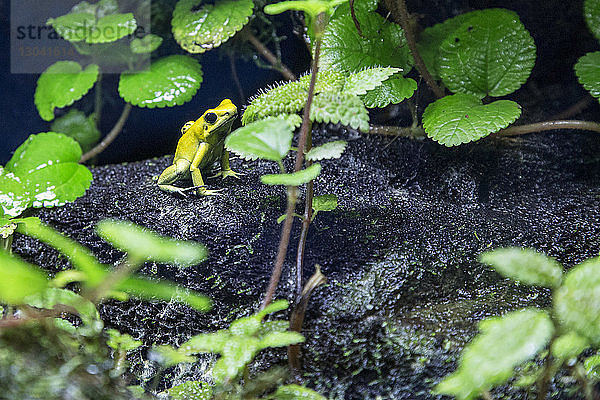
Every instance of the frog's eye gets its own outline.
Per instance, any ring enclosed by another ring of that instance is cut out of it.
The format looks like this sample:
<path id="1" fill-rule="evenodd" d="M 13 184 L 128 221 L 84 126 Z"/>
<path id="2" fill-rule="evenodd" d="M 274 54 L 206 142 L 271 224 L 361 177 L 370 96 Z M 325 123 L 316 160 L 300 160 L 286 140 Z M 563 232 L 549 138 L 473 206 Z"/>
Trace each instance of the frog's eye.
<path id="1" fill-rule="evenodd" d="M 214 124 L 217 120 L 217 115 L 214 113 L 207 113 L 204 117 L 204 119 L 207 123 L 212 124 Z"/>

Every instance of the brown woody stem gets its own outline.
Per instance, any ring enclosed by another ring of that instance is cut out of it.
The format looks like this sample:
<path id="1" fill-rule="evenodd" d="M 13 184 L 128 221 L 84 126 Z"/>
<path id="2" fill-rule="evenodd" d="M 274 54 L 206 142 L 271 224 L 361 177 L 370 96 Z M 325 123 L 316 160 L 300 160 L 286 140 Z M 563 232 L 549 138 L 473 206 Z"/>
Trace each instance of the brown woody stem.
<path id="1" fill-rule="evenodd" d="M 101 142 L 89 151 L 82 155 L 79 163 L 83 163 L 99 154 L 106 149 L 107 146 L 118 136 L 122 129 L 130 113 L 132 106 L 130 103 L 126 103 L 118 120 L 111 130 Z"/>

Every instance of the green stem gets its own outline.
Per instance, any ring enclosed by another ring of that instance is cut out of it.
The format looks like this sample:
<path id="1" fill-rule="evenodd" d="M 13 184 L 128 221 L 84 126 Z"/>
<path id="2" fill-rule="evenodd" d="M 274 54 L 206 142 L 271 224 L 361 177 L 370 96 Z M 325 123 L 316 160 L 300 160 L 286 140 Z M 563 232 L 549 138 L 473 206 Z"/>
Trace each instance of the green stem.
<path id="1" fill-rule="evenodd" d="M 513 136 L 551 130 L 569 129 L 594 131 L 600 133 L 600 123 L 588 121 L 576 120 L 556 120 L 554 121 L 546 121 L 524 125 L 514 126 L 498 131 L 495 135 L 506 136 Z"/>
<path id="2" fill-rule="evenodd" d="M 95 86 L 95 99 L 94 118 L 96 127 L 99 127 L 100 121 L 101 119 L 103 102 L 102 95 L 102 73 L 99 73 Z"/>
<path id="3" fill-rule="evenodd" d="M 552 346 L 554 342 L 558 337 L 558 333 L 555 333 L 550 340 L 548 347 L 548 352 L 545 357 L 543 363 L 543 371 L 540 380 L 536 383 L 538 383 L 538 393 L 537 400 L 544 400 L 546 397 L 551 379 L 552 379 Z"/>
<path id="4" fill-rule="evenodd" d="M 598 395 L 595 390 L 589 379 L 587 379 L 585 371 L 582 365 L 578 362 L 573 366 L 571 368 L 571 372 L 577 380 L 583 391 L 586 400 L 598 400 Z"/>
<path id="5" fill-rule="evenodd" d="M 385 126 L 374 125 L 370 127 L 369 134 L 373 134 L 389 136 L 398 136 L 411 138 L 415 139 L 418 138 L 422 138 L 427 137 L 422 127 L 417 126 L 413 127 Z"/>
<path id="6" fill-rule="evenodd" d="M 404 32 L 407 44 L 415 62 L 415 66 L 422 77 L 435 94 L 437 98 L 441 98 L 445 96 L 443 89 L 439 87 L 431 75 L 426 66 L 417 48 L 415 37 L 406 5 L 404 0 L 396 0 L 394 5 L 391 0 L 386 0 L 386 6 L 391 13 L 400 24 Z"/>
<path id="7" fill-rule="evenodd" d="M 111 291 L 120 283 L 128 277 L 140 267 L 143 262 L 142 260 L 134 259 L 128 256 L 123 262 L 116 266 L 114 270 L 95 288 L 89 293 L 84 296 L 94 303 L 98 303 Z"/>
<path id="8" fill-rule="evenodd" d="M 297 187 L 293 186 L 288 188 L 288 199 L 286 213 L 286 218 L 283 226 L 275 264 L 272 273 L 269 284 L 262 303 L 261 309 L 264 309 L 271 301 L 278 286 L 287 252 L 297 198 Z M 318 66 L 321 43 L 321 38 L 324 27 L 320 25 L 318 16 L 317 18 L 315 32 L 315 49 L 310 82 L 306 105 L 304 106 L 303 118 L 296 156 L 294 171 L 299 171 L 302 167 L 304 159 L 304 152 L 306 147 L 308 134 L 311 126 L 310 115 L 310 110 L 314 95 L 316 79 L 318 72 Z"/>
<path id="9" fill-rule="evenodd" d="M 101 153 L 118 136 L 122 129 L 131 111 L 132 107 L 131 103 L 126 103 L 118 120 L 111 130 L 101 142 L 89 151 L 82 155 L 79 163 L 83 163 Z"/>

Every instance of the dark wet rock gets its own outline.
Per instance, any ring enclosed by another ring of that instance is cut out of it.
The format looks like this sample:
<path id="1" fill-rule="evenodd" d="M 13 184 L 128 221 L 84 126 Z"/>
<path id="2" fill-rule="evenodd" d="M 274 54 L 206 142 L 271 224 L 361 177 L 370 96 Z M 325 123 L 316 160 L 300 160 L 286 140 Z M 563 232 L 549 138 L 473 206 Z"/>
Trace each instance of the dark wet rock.
<path id="1" fill-rule="evenodd" d="M 478 254 L 491 248 L 515 245 L 535 248 L 555 257 L 569 267 L 597 254 L 600 241 L 600 141 L 596 134 L 561 132 L 514 139 L 488 139 L 449 150 L 429 141 L 367 137 L 351 140 L 341 160 L 323 161 L 323 174 L 316 179 L 315 194 L 334 193 L 340 198 L 338 210 L 320 213 L 309 231 L 304 276 L 309 276 L 318 262 L 329 283 L 316 291 L 310 303 L 305 323 L 304 372 L 307 384 L 335 399 L 387 398 L 404 399 L 432 398 L 431 387 L 454 368 L 458 352 L 474 334 L 477 320 L 525 306 L 549 304 L 549 291 L 516 285 L 476 262 Z M 85 196 L 62 208 L 37 212 L 43 220 L 92 249 L 102 262 L 115 263 L 124 256 L 94 235 L 94 223 L 105 218 L 129 220 L 168 236 L 205 243 L 211 254 L 203 264 L 187 269 L 149 263 L 140 271 L 145 275 L 170 279 L 186 287 L 208 294 L 214 301 L 213 311 L 201 315 L 178 303 L 109 302 L 99 307 L 106 324 L 143 340 L 145 344 L 162 343 L 180 344 L 193 334 L 223 328 L 235 318 L 256 310 L 271 273 L 281 227 L 275 222 L 285 207 L 284 189 L 260 184 L 259 175 L 277 171 L 272 162 L 232 160 L 233 169 L 247 173 L 241 180 L 208 180 L 209 187 L 225 187 L 225 195 L 206 198 L 183 198 L 159 191 L 153 180 L 172 160 L 167 157 L 148 161 L 95 168 L 93 184 Z M 67 260 L 32 239 L 18 236 L 15 241 L 16 253 L 53 271 L 67 267 Z M 299 227 L 296 223 L 278 297 L 292 297 L 290 268 L 294 259 Z M 199 377 L 204 367 L 198 366 L 172 373 L 173 382 Z M 282 361 L 283 352 L 258 357 L 265 363 Z"/>

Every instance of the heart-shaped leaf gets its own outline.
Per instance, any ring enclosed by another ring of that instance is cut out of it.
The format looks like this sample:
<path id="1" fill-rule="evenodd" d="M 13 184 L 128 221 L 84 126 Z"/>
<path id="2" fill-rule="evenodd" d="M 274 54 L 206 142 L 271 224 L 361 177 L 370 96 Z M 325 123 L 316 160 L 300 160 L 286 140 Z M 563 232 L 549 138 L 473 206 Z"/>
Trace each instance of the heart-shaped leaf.
<path id="1" fill-rule="evenodd" d="M 218 0 L 213 4 L 206 4 L 196 11 L 191 11 L 196 7 L 201 4 L 203 0 L 179 0 L 173 13 L 172 30 L 175 39 L 183 49 L 191 53 L 201 53 L 219 46 L 226 41 L 244 26 L 248 21 L 254 6 L 252 0 Z"/>
<path id="2" fill-rule="evenodd" d="M 148 71 L 122 73 L 119 82 L 119 93 L 124 100 L 134 105 L 141 107 L 156 108 L 169 107 L 183 104 L 191 99 L 199 89 L 203 76 L 200 64 L 193 58 L 181 55 L 172 55 L 153 62 Z"/>
<path id="3" fill-rule="evenodd" d="M 423 115 L 423 126 L 428 136 L 441 144 L 448 146 L 453 146 L 478 140 L 509 125 L 519 117 L 521 109 L 517 103 L 507 100 L 501 100 L 485 105 L 476 96 L 464 93 L 458 93 L 438 100 L 427 107 Z"/>
<path id="4" fill-rule="evenodd" d="M 261 180 L 264 184 L 271 185 L 275 185 L 298 186 L 311 181 L 315 179 L 319 174 L 321 170 L 321 164 L 315 163 L 305 169 L 295 172 L 287 174 L 269 174 L 261 176 Z"/>
<path id="5" fill-rule="evenodd" d="M 41 118 L 47 121 L 54 119 L 54 109 L 68 106 L 80 99 L 92 88 L 98 77 L 99 70 L 98 65 L 94 64 L 88 65 L 84 71 L 79 63 L 72 61 L 59 61 L 47 68 L 42 74 L 38 80 L 34 98 L 35 103 Z"/>
<path id="6" fill-rule="evenodd" d="M 339 140 L 326 143 L 317 147 L 312 148 L 306 155 L 306 159 L 312 161 L 316 161 L 324 159 L 331 159 L 340 158 L 345 149 L 347 145 L 347 142 L 343 140 Z"/>
<path id="7" fill-rule="evenodd" d="M 136 54 L 141 54 L 150 53 L 157 49 L 163 42 L 163 38 L 159 36 L 153 34 L 149 34 L 141 38 L 137 38 L 133 40 L 130 44 L 131 51 Z"/>
<path id="8" fill-rule="evenodd" d="M 92 148 L 98 141 L 100 137 L 100 132 L 96 126 L 93 115 L 88 117 L 82 112 L 72 108 L 68 113 L 56 119 L 51 126 L 51 130 L 55 132 L 64 134 L 76 140 L 79 144 L 83 152 L 86 152 Z"/>
<path id="9" fill-rule="evenodd" d="M 368 112 L 363 103 L 358 96 L 342 92 L 323 92 L 314 97 L 314 102 L 310 111 L 310 117 L 313 121 L 329 123 L 340 123 L 365 132 L 369 131 L 369 117 Z"/>
<path id="10" fill-rule="evenodd" d="M 341 16 L 330 22 L 324 34 L 321 49 L 321 59 L 320 64 L 322 68 L 331 69 L 340 69 L 344 71 L 354 72 L 369 67 L 389 66 L 399 68 L 405 73 L 409 72 L 413 63 L 402 30 L 399 25 L 389 22 L 383 17 L 376 13 L 365 13 L 358 14 L 363 36 L 359 34 L 350 15 Z"/>
<path id="11" fill-rule="evenodd" d="M 382 108 L 390 104 L 395 104 L 399 103 L 405 99 L 411 97 L 417 88 L 417 84 L 412 78 L 404 78 L 399 74 L 397 74 L 383 82 L 380 86 L 368 91 L 365 95 L 360 96 L 366 107 L 371 108 L 377 107 Z"/>
<path id="12" fill-rule="evenodd" d="M 501 96 L 511 93 L 519 88 L 528 78 L 535 62 L 536 54 L 536 48 L 532 38 L 519 19 L 517 14 L 512 11 L 504 9 L 487 9 L 475 13 L 460 25 L 440 46 L 439 71 L 445 85 L 454 92 L 467 92 L 482 98 L 487 95 L 494 96 Z"/>
<path id="13" fill-rule="evenodd" d="M 382 85 L 382 83 L 394 74 L 401 71 L 400 69 L 388 67 L 388 68 L 375 67 L 366 69 L 350 74 L 346 79 L 345 85 L 343 90 L 348 93 L 356 95 L 362 95 L 373 89 Z"/>
<path id="14" fill-rule="evenodd" d="M 225 146 L 228 150 L 233 152 L 246 159 L 252 160 L 258 158 L 270 160 L 278 162 L 286 156 L 290 149 L 293 135 L 292 128 L 288 122 L 284 119 L 278 118 L 267 118 L 250 124 L 240 128 L 228 135 L 225 141 Z"/>
<path id="15" fill-rule="evenodd" d="M 574 67 L 575 71 L 580 83 L 589 91 L 591 95 L 597 98 L 600 98 L 600 52 L 592 52 L 580 57 Z"/>
<path id="16" fill-rule="evenodd" d="M 327 194 L 323 195 L 320 195 L 313 198 L 312 206 L 313 210 L 317 211 L 331 211 L 337 208 L 338 204 L 338 199 L 336 195 L 332 194 Z"/>

